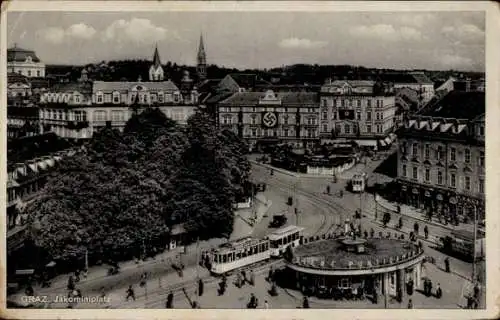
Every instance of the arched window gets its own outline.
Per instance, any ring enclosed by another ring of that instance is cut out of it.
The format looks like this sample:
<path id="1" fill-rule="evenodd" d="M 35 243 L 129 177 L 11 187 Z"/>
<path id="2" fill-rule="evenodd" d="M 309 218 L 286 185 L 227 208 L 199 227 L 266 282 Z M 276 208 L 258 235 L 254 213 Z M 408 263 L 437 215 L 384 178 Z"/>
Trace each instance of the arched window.
<path id="1" fill-rule="evenodd" d="M 112 94 L 113 103 L 119 103 L 120 101 L 120 93 L 116 91 Z"/>

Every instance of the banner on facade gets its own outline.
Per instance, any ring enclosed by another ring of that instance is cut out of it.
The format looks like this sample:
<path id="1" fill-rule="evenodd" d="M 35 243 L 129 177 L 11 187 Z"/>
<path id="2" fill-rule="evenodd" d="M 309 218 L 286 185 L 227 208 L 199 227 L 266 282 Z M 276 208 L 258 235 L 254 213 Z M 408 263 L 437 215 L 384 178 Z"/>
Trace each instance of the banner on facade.
<path id="1" fill-rule="evenodd" d="M 262 115 L 262 125 L 266 128 L 273 128 L 277 126 L 278 122 L 278 116 L 276 112 L 271 112 L 267 111 L 269 112 L 263 112 Z"/>
<path id="2" fill-rule="evenodd" d="M 453 204 L 457 204 L 457 199 L 455 197 L 451 197 L 449 200 L 450 203 Z"/>
<path id="3" fill-rule="evenodd" d="M 339 109 L 339 120 L 354 120 L 355 118 L 354 110 L 346 109 Z"/>
<path id="4" fill-rule="evenodd" d="M 443 196 L 441 194 L 437 194 L 436 199 L 440 201 L 442 201 L 443 200 Z"/>

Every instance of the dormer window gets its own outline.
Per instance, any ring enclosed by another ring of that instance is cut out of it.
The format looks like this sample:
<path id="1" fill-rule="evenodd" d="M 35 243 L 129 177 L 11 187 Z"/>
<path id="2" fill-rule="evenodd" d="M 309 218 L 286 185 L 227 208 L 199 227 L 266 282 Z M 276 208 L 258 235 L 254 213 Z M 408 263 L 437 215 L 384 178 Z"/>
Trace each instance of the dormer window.
<path id="1" fill-rule="evenodd" d="M 80 96 L 79 95 L 75 95 L 74 97 L 75 103 L 80 103 Z"/>
<path id="2" fill-rule="evenodd" d="M 118 92 L 113 92 L 113 103 L 119 103 L 120 101 L 120 93 Z"/>
<path id="3" fill-rule="evenodd" d="M 179 93 L 174 93 L 174 100 L 177 104 L 178 101 L 179 103 L 180 97 Z"/>
<path id="4" fill-rule="evenodd" d="M 103 94 L 102 92 L 98 92 L 97 95 L 97 103 L 103 103 Z"/>
<path id="5" fill-rule="evenodd" d="M 158 92 L 158 102 L 163 103 L 164 101 L 164 96 L 163 92 Z"/>
<path id="6" fill-rule="evenodd" d="M 26 63 L 32 63 L 32 57 L 30 56 L 29 55 L 26 59 Z"/>

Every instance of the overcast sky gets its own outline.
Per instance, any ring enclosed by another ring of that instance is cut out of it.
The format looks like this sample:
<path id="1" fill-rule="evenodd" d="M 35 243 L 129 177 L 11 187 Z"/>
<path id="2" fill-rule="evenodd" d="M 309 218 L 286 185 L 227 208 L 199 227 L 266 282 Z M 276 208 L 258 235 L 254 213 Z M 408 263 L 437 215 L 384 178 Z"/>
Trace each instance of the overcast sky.
<path id="1" fill-rule="evenodd" d="M 83 64 L 104 60 L 130 58 L 152 58 L 155 43 L 157 43 L 163 64 L 169 61 L 194 66 L 200 33 L 203 33 L 208 63 L 237 68 L 266 68 L 295 63 L 326 64 L 349 64 L 370 67 L 445 69 L 484 71 L 485 57 L 485 25 L 484 14 L 480 12 L 422 12 L 416 13 L 386 12 L 340 12 L 318 13 L 296 12 L 154 12 L 102 12 L 98 13 L 72 12 L 10 12 L 8 16 L 8 44 L 35 50 L 40 59 L 49 64 Z"/>

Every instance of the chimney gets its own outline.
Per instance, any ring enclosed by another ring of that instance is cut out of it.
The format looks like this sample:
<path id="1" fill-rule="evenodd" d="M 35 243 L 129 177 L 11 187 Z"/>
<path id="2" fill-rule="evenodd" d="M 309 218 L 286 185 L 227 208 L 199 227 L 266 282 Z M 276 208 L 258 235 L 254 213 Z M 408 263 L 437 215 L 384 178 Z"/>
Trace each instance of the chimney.
<path id="1" fill-rule="evenodd" d="M 142 81 L 142 76 L 141 78 L 140 74 L 137 81 L 140 82 Z"/>

